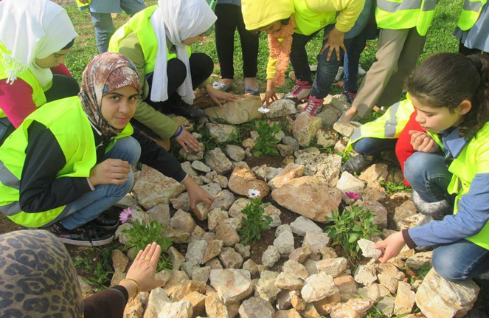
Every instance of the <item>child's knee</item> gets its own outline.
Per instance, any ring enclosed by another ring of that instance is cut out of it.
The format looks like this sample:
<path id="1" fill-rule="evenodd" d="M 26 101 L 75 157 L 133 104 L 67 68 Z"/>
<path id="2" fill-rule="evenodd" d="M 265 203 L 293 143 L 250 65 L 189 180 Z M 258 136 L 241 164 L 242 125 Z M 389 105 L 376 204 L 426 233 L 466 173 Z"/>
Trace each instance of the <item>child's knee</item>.
<path id="1" fill-rule="evenodd" d="M 435 249 L 433 256 L 432 263 L 433 267 L 438 274 L 443 278 L 450 281 L 461 281 L 465 280 L 469 278 L 466 272 L 463 268 L 460 268 L 460 262 L 456 260 L 454 255 L 449 250 L 443 249 Z"/>

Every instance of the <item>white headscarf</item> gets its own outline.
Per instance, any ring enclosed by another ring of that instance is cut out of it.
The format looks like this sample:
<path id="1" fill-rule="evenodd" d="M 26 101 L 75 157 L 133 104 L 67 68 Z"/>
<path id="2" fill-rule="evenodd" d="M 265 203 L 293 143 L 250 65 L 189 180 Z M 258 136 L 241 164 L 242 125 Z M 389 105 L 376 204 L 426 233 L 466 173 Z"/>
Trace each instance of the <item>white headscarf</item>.
<path id="1" fill-rule="evenodd" d="M 189 58 L 186 45 L 181 42 L 187 39 L 197 36 L 203 33 L 213 25 L 217 18 L 216 16 L 205 0 L 159 0 L 157 8 L 151 17 L 151 24 L 158 40 L 158 49 L 154 72 L 150 99 L 156 102 L 168 100 L 167 53 L 167 39 L 176 47 L 177 57 L 185 64 L 187 71 L 187 75 L 183 84 L 178 88 L 177 92 L 185 102 L 192 104 L 195 97 L 193 90 L 189 64 Z"/>
<path id="2" fill-rule="evenodd" d="M 42 59 L 47 57 L 54 53 L 59 51 L 77 36 L 73 26 L 65 10 L 58 5 L 50 1 L 44 0 L 2 0 L 0 3 L 0 31 L 0 43 L 6 47 L 10 54 L 3 53 L 0 59 L 7 70 L 7 83 L 12 83 L 16 80 L 17 76 L 28 68 L 40 83 L 42 87 L 47 87 L 52 80 L 53 75 L 50 69 L 39 68 L 36 64 L 36 59 Z"/>

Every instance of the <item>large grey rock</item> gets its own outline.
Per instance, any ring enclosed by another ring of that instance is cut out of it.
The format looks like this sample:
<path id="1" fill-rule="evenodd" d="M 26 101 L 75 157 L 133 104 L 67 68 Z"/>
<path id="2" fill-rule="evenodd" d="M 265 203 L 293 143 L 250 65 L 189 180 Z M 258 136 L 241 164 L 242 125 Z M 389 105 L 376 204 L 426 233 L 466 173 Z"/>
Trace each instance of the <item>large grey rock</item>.
<path id="1" fill-rule="evenodd" d="M 264 299 L 271 303 L 275 301 L 279 292 L 280 292 L 280 288 L 275 286 L 275 282 L 279 274 L 279 273 L 271 271 L 266 270 L 261 272 L 261 274 L 257 284 L 255 288 L 255 295 Z"/>
<path id="2" fill-rule="evenodd" d="M 291 224 L 290 222 L 290 228 L 294 234 L 296 234 L 300 236 L 305 236 L 307 232 L 308 233 L 318 232 L 322 232 L 322 229 L 311 220 L 302 216 L 298 216 Z"/>
<path id="3" fill-rule="evenodd" d="M 316 133 L 321 127 L 321 119 L 316 117 L 312 117 L 308 114 L 304 112 L 297 116 L 293 126 L 293 134 L 294 138 L 298 141 L 300 145 L 304 147 L 308 146 L 315 137 Z"/>
<path id="4" fill-rule="evenodd" d="M 235 101 L 229 102 L 225 104 L 221 107 L 213 107 L 205 109 L 205 112 L 207 116 L 212 118 L 221 119 L 231 124 L 240 124 L 251 121 L 257 119 L 262 118 L 262 114 L 258 110 L 259 107 L 261 107 L 261 99 L 258 97 L 252 96 L 254 97 L 243 97 Z"/>
<path id="5" fill-rule="evenodd" d="M 266 114 L 266 117 L 271 118 L 282 117 L 297 113 L 296 112 L 296 109 L 294 101 L 286 99 L 279 99 L 272 103 L 269 107 L 270 111 Z"/>
<path id="6" fill-rule="evenodd" d="M 221 174 L 223 174 L 227 173 L 233 169 L 233 166 L 231 162 L 222 151 L 219 147 L 209 151 L 205 157 L 205 163 L 211 168 Z"/>
<path id="7" fill-rule="evenodd" d="M 304 300 L 309 303 L 321 300 L 335 293 L 340 292 L 335 284 L 332 276 L 325 273 L 318 273 L 320 274 L 310 276 L 306 281 L 306 285 L 302 288 L 301 293 Z"/>
<path id="8" fill-rule="evenodd" d="M 252 297 L 252 298 L 245 300 L 241 305 L 239 309 L 239 313 L 241 318 L 273 318 L 275 311 L 269 302 L 260 297 Z"/>
<path id="9" fill-rule="evenodd" d="M 463 317 L 473 306 L 481 289 L 471 280 L 456 283 L 445 280 L 441 277 L 432 269 L 427 275 L 416 293 L 415 299 L 418 307 L 427 318 L 434 318 Z"/>
<path id="10" fill-rule="evenodd" d="M 245 298 L 252 293 L 252 286 L 249 272 L 244 270 L 228 269 L 221 270 L 219 269 L 212 269 L 210 276 L 210 284 L 217 292 L 221 301 L 226 304 L 239 301 Z"/>
<path id="11" fill-rule="evenodd" d="M 160 203 L 168 203 L 170 198 L 174 198 L 184 191 L 185 187 L 181 184 L 173 179 L 165 176 L 158 171 L 143 164 L 143 169 L 138 174 L 139 177 L 135 183 L 133 190 L 133 194 L 137 197 L 138 202 L 146 209 L 150 209 Z"/>
<path id="12" fill-rule="evenodd" d="M 341 192 L 335 188 L 329 187 L 327 183 L 321 179 L 312 177 L 303 177 L 292 180 L 281 188 L 277 189 L 272 192 L 272 198 L 280 205 L 292 211 L 319 222 L 325 222 L 325 217 L 332 215 L 332 211 L 337 210 L 342 198 Z"/>

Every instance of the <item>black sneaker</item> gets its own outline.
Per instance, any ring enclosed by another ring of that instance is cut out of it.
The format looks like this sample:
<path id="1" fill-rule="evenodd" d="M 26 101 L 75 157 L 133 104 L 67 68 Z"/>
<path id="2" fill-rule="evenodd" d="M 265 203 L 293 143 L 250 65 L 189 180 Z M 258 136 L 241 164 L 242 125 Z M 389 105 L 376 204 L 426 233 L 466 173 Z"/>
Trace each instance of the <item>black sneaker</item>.
<path id="1" fill-rule="evenodd" d="M 92 221 L 91 222 L 94 226 L 102 229 L 107 231 L 111 231 L 116 230 L 121 223 L 119 219 L 110 218 L 106 213 L 102 213 L 102 214 Z"/>
<path id="2" fill-rule="evenodd" d="M 346 171 L 350 173 L 359 173 L 366 167 L 374 161 L 374 156 L 367 156 L 359 154 L 351 158 L 344 163 L 341 168 L 341 171 Z"/>
<path id="3" fill-rule="evenodd" d="M 205 114 L 203 110 L 199 108 L 194 105 L 191 105 L 186 103 L 182 100 L 181 100 L 176 104 L 172 104 L 170 107 L 171 111 L 177 115 L 194 119 L 198 119 L 204 116 Z"/>
<path id="4" fill-rule="evenodd" d="M 72 245 L 83 246 L 100 246 L 108 244 L 113 241 L 114 235 L 106 232 L 102 229 L 96 227 L 89 223 L 75 229 L 69 230 L 65 228 L 58 222 L 49 227 L 48 230 L 49 231 L 60 239 L 60 241 L 66 244 Z"/>

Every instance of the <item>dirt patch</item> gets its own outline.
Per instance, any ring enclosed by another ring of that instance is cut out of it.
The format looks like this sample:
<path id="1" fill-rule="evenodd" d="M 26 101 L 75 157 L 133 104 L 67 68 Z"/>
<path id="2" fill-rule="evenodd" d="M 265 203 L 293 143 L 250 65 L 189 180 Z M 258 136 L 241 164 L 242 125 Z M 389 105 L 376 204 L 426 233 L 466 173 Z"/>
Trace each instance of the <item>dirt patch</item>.
<path id="1" fill-rule="evenodd" d="M 248 165 L 251 168 L 263 165 L 264 164 L 271 167 L 278 168 L 282 167 L 282 162 L 284 158 L 280 156 L 266 155 L 261 155 L 261 156 L 257 158 L 253 156 L 249 158 L 246 158 L 245 161 Z"/>

